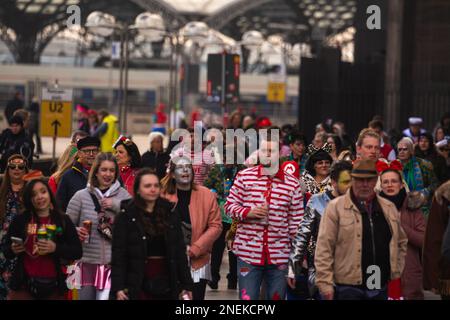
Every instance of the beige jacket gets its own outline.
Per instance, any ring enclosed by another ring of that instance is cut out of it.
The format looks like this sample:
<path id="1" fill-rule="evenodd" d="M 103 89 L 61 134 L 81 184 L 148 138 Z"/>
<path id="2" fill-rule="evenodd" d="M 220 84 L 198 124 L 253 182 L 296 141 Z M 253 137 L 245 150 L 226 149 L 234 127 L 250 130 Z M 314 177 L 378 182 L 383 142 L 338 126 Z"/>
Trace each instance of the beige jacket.
<path id="1" fill-rule="evenodd" d="M 316 278 L 316 284 L 322 294 L 334 293 L 333 284 L 338 283 L 352 285 L 362 285 L 361 263 L 362 237 L 362 218 L 358 208 L 351 200 L 350 189 L 346 194 L 331 201 L 328 205 L 323 216 L 320 224 L 317 244 L 315 256 Z M 390 253 L 391 279 L 396 279 L 400 277 L 404 267 L 407 247 L 407 237 L 400 224 L 400 215 L 394 204 L 387 200 L 377 195 L 377 199 L 383 211 L 391 230 L 392 236 L 390 243 Z"/>

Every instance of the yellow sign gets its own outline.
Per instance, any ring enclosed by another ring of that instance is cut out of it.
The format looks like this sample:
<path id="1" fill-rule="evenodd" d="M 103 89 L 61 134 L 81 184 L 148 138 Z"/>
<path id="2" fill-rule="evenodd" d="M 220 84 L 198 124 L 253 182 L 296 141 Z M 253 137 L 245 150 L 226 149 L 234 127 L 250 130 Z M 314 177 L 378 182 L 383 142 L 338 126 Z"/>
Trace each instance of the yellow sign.
<path id="1" fill-rule="evenodd" d="M 41 136 L 62 137 L 70 137 L 72 133 L 72 89 L 55 89 L 43 88 L 40 117 Z"/>
<path id="2" fill-rule="evenodd" d="M 285 83 L 281 83 L 269 82 L 268 86 L 267 95 L 267 101 L 270 102 L 282 103 L 285 102 L 286 87 Z"/>

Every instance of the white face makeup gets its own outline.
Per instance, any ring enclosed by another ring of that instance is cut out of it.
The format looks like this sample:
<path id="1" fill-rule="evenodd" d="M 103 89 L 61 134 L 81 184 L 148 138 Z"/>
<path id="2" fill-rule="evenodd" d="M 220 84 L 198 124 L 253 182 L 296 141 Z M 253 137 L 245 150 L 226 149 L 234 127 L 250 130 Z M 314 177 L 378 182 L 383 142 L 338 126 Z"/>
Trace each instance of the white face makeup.
<path id="1" fill-rule="evenodd" d="M 191 162 L 187 159 L 179 159 L 176 164 L 173 176 L 175 179 L 177 184 L 186 186 L 191 184 L 193 177 L 193 172 Z"/>

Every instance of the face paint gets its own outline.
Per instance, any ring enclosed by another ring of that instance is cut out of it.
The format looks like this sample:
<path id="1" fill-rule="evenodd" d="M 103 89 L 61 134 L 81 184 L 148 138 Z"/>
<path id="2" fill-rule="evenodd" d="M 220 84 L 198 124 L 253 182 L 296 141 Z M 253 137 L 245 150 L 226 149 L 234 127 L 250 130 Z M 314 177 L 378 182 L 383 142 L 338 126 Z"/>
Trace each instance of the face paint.
<path id="1" fill-rule="evenodd" d="M 193 177 L 193 172 L 191 163 L 187 160 L 182 159 L 177 162 L 174 172 L 174 177 L 176 181 L 177 184 L 182 185 L 190 185 Z"/>
<path id="2" fill-rule="evenodd" d="M 346 170 L 347 171 L 343 171 L 340 173 L 337 185 L 337 191 L 339 195 L 341 195 L 345 194 L 350 187 L 351 185 L 351 179 L 350 172 Z"/>

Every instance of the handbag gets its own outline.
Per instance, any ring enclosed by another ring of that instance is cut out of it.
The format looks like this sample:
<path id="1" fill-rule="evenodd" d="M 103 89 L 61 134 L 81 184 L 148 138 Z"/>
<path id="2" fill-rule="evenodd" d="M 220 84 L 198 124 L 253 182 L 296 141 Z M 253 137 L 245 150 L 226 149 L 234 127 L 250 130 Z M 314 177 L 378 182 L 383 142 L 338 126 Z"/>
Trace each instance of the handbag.
<path id="1" fill-rule="evenodd" d="M 53 294 L 58 288 L 58 282 L 56 278 L 49 278 L 33 277 L 28 278 L 28 289 L 30 293 L 34 298 L 38 300 L 42 300 L 47 298 Z"/>
<path id="2" fill-rule="evenodd" d="M 95 210 L 98 214 L 98 221 L 97 230 L 103 238 L 109 241 L 112 241 L 112 222 L 111 218 L 107 217 L 104 211 L 102 211 L 100 204 L 96 196 L 91 193 L 89 193 L 93 201 L 95 208 Z"/>
<path id="3" fill-rule="evenodd" d="M 171 291 L 169 278 L 166 276 L 157 276 L 159 277 L 151 278 L 144 278 L 143 289 L 144 292 L 151 295 L 160 296 L 164 296 L 170 294 Z"/>

